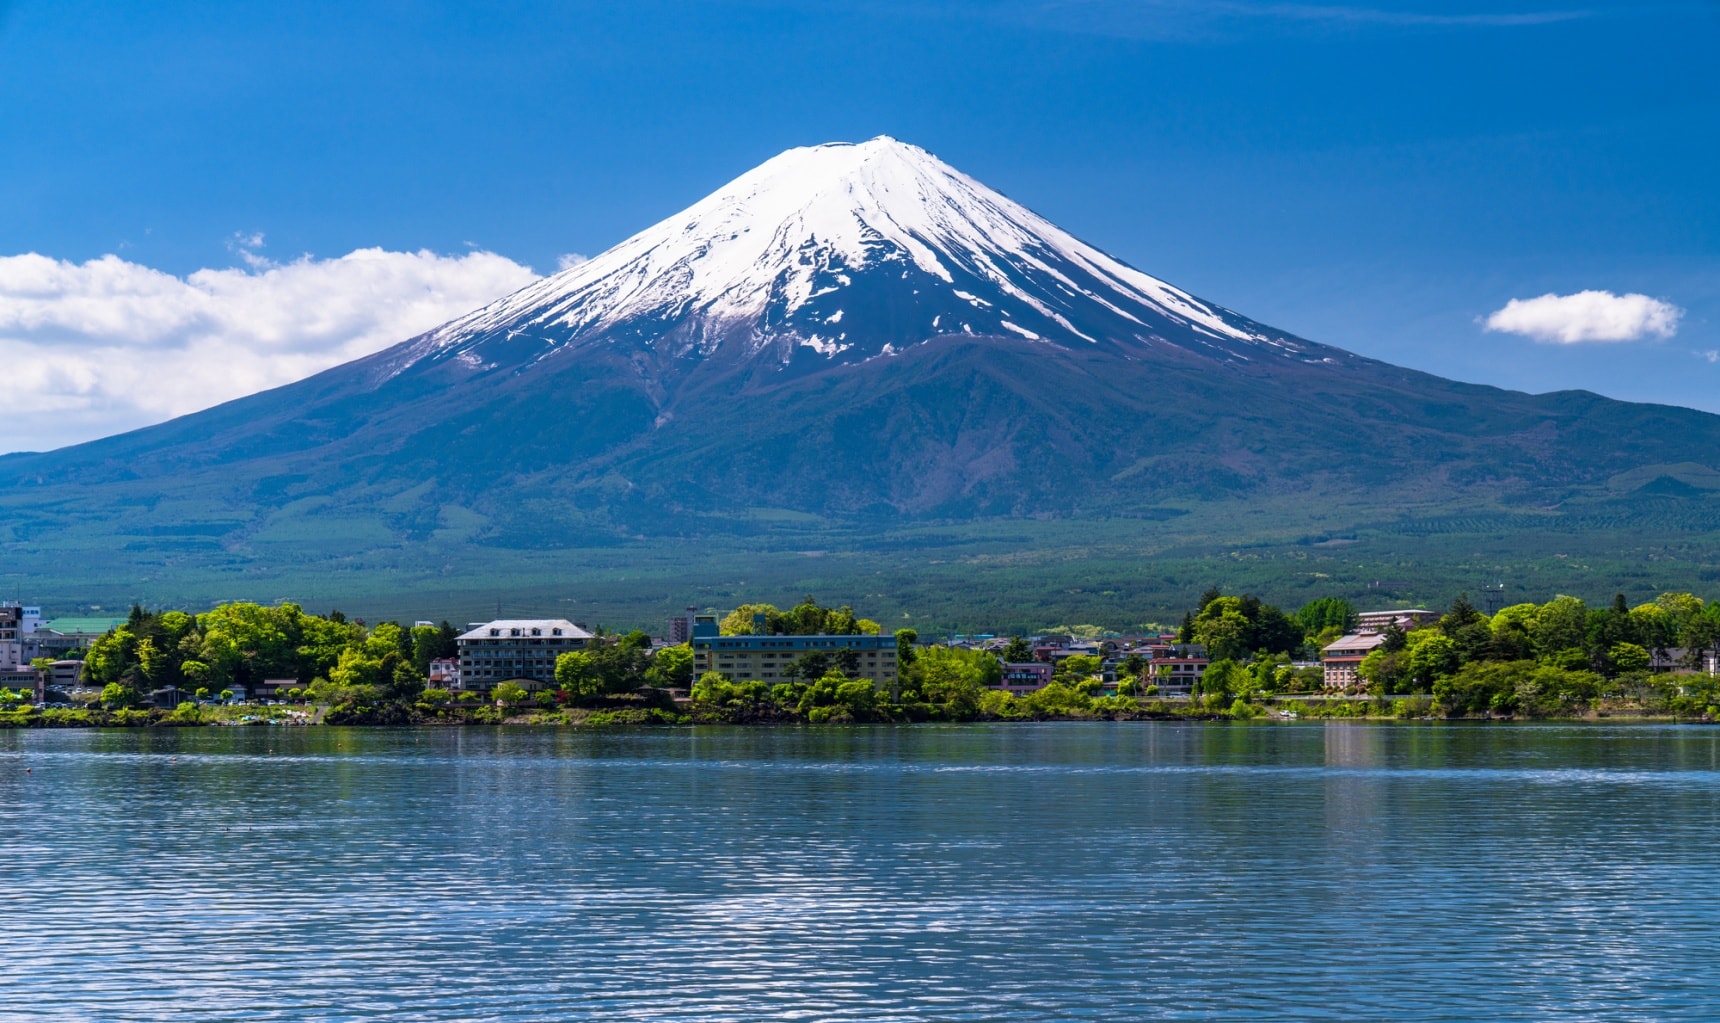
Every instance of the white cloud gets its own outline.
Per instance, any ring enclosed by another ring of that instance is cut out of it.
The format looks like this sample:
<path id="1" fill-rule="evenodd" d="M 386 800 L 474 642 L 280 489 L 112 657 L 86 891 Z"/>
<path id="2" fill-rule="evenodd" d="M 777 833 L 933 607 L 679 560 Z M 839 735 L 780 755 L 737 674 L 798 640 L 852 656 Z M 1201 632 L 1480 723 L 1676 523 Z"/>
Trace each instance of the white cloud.
<path id="1" fill-rule="evenodd" d="M 249 269 L 202 269 L 182 278 L 109 255 L 80 264 L 29 254 L 0 258 L 0 384 L 8 425 L 0 451 L 53 448 L 149 424 L 293 381 L 402 341 L 524 286 L 539 276 L 530 268 L 485 250 L 458 256 L 370 248 L 328 260 L 306 257 L 279 265 L 247 251 Z M 234 238 L 246 250 L 262 245 L 261 235 Z"/>
<path id="2" fill-rule="evenodd" d="M 564 253 L 558 259 L 558 270 L 566 270 L 589 261 L 589 257 L 580 253 Z"/>
<path id="3" fill-rule="evenodd" d="M 1531 299 L 1514 299 L 1485 319 L 1486 330 L 1523 335 L 1539 341 L 1564 344 L 1635 341 L 1651 336 L 1672 338 L 1685 311 L 1664 301 L 1640 294 L 1615 295 L 1609 291 L 1587 290 L 1563 296 L 1550 293 Z"/>

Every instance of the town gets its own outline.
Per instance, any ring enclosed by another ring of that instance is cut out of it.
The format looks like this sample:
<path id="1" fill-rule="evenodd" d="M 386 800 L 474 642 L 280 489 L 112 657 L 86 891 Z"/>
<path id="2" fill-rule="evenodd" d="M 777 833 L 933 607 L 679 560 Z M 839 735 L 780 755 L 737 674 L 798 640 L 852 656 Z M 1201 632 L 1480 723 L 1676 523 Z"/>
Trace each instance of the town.
<path id="1" fill-rule="evenodd" d="M 40 607 L 0 601 L 0 702 L 16 716 L 83 709 L 168 715 L 181 722 L 202 721 L 204 707 L 320 707 L 329 723 L 409 720 L 498 721 L 585 708 L 618 720 L 809 721 L 997 719 L 1075 716 L 1366 716 L 1373 713 L 1502 716 L 1634 712 L 1715 718 L 1720 652 L 1720 604 L 1673 592 L 1632 608 L 1622 596 L 1599 610 L 1569 596 L 1482 613 L 1459 595 L 1448 609 L 1402 608 L 1358 612 L 1346 601 L 1324 597 L 1289 615 L 1251 596 L 1212 591 L 1187 613 L 1180 627 L 1119 633 L 1078 626 L 1026 636 L 955 635 L 926 640 L 908 629 L 889 632 L 845 607 L 824 607 L 811 597 L 789 610 L 751 603 L 724 614 L 692 607 L 668 620 L 663 636 L 607 632 L 564 619 L 501 619 L 456 627 L 447 622 L 379 623 L 308 614 L 295 605 L 226 604 L 199 615 L 134 607 L 128 618 L 44 617 Z"/>

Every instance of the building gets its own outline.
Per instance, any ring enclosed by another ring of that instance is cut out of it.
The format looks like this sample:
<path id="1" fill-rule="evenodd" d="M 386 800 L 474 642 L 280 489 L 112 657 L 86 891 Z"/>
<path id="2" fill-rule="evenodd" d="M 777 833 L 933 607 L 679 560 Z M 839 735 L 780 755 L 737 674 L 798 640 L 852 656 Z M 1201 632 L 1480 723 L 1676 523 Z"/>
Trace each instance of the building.
<path id="1" fill-rule="evenodd" d="M 1147 660 L 1144 680 L 1147 685 L 1157 686 L 1160 697 L 1183 697 L 1191 695 L 1195 685 L 1204 674 L 1210 662 L 1205 645 L 1179 643 L 1161 636 L 1159 641 L 1143 644 L 1129 651 Z"/>
<path id="2" fill-rule="evenodd" d="M 22 694 L 31 702 L 38 703 L 43 701 L 45 688 L 42 673 L 26 665 L 22 667 L 10 666 L 0 666 L 0 688 L 9 689 Z"/>
<path id="3" fill-rule="evenodd" d="M 530 692 L 554 686 L 555 661 L 561 654 L 585 648 L 593 640 L 593 634 L 566 619 L 498 620 L 479 624 L 458 637 L 458 680 L 452 688 L 487 692 L 503 681 L 514 681 Z"/>
<path id="4" fill-rule="evenodd" d="M 698 612 L 696 607 L 688 606 L 684 615 L 672 616 L 669 621 L 669 626 L 667 638 L 670 645 L 678 645 L 688 643 L 692 637 L 694 622 Z"/>
<path id="5" fill-rule="evenodd" d="M 40 607 L 28 607 L 13 601 L 0 601 L 0 669 L 16 669 L 28 667 L 31 661 L 38 656 L 35 634 L 40 624 Z"/>
<path id="6" fill-rule="evenodd" d="M 1035 661 L 1022 663 L 1003 663 L 1000 682 L 991 688 L 1003 690 L 1018 696 L 1029 694 L 1043 688 L 1051 682 L 1054 670 L 1052 664 Z"/>
<path id="7" fill-rule="evenodd" d="M 45 686 L 64 692 L 69 692 L 80 687 L 82 683 L 83 662 L 78 660 L 54 660 L 48 670 Z"/>
<path id="8" fill-rule="evenodd" d="M 1356 633 L 1343 636 L 1322 650 L 1323 684 L 1328 689 L 1348 690 L 1359 684 L 1359 665 L 1366 656 L 1385 642 L 1386 637 L 1380 632 L 1365 634 Z"/>
<path id="9" fill-rule="evenodd" d="M 74 651 L 87 649 L 94 641 L 126 622 L 126 618 L 102 617 L 61 617 L 42 623 L 35 632 L 36 645 L 40 656 L 62 658 Z"/>
<path id="10" fill-rule="evenodd" d="M 844 651 L 853 651 L 854 663 L 846 673 L 855 678 L 869 678 L 876 687 L 893 690 L 897 683 L 897 640 L 891 635 L 764 635 L 720 636 L 716 615 L 697 615 L 691 640 L 695 678 L 713 670 L 733 681 L 760 681 L 772 683 L 797 677 L 791 666 L 805 654 L 820 653 L 833 660 Z"/>
<path id="11" fill-rule="evenodd" d="M 459 658 L 437 658 L 430 660 L 428 667 L 428 684 L 435 687 L 458 690 L 460 681 Z"/>
<path id="12" fill-rule="evenodd" d="M 1355 635 L 1367 635 L 1379 633 L 1394 625 L 1401 631 L 1406 632 L 1422 626 L 1436 622 L 1441 616 L 1439 612 L 1422 609 L 1401 609 L 1357 613 Z"/>

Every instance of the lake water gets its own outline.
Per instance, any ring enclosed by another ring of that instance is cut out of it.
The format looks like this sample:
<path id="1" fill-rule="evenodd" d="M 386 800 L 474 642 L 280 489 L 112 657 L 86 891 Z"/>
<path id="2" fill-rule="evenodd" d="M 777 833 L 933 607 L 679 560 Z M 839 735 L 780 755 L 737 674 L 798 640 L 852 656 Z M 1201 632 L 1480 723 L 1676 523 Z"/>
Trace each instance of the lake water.
<path id="1" fill-rule="evenodd" d="M 602 1020 L 1715 1019 L 1720 1007 L 1720 728 L 1646 727 L 1092 724 L 848 729 L 694 729 L 595 734 L 529 729 L 230 729 L 0 733 L 1 1017 L 22 1020 Z"/>

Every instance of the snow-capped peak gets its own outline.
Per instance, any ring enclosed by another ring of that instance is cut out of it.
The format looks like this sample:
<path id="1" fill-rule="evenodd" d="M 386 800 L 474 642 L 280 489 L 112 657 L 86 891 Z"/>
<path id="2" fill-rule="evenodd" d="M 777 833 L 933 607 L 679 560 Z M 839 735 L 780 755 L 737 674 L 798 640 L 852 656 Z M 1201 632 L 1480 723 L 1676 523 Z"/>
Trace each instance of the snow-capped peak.
<path id="1" fill-rule="evenodd" d="M 556 345 L 625 337 L 650 346 L 669 338 L 679 350 L 707 352 L 738 336 L 754 349 L 785 339 L 830 358 L 859 346 L 854 355 L 882 354 L 942 334 L 985 334 L 1072 343 L 1149 342 L 1179 328 L 1212 340 L 1285 345 L 1247 322 L 1110 257 L 919 148 L 884 136 L 858 144 L 836 143 L 788 150 L 742 175 L 691 207 L 578 264 L 426 336 L 420 355 L 508 331 Z"/>

